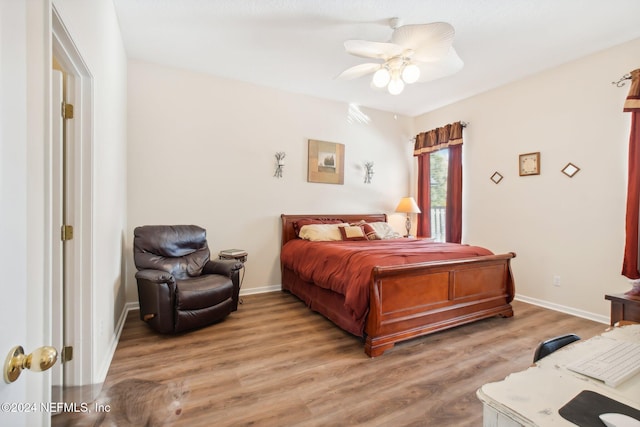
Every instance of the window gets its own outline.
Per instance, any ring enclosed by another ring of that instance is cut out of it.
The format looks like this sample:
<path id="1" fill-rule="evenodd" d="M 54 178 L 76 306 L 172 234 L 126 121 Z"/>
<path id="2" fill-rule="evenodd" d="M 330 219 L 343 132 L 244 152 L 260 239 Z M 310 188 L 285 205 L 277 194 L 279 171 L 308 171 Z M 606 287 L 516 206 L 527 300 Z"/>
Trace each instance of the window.
<path id="1" fill-rule="evenodd" d="M 444 242 L 446 239 L 446 219 L 447 185 L 448 164 L 449 150 L 446 148 L 430 153 L 430 212 L 431 236 L 435 241 Z"/>
<path id="2" fill-rule="evenodd" d="M 437 240 L 455 243 L 461 243 L 462 226 L 462 122 L 457 122 L 416 135 L 414 151 L 418 164 L 418 184 L 417 188 L 418 204 L 423 213 L 418 214 L 417 235 L 426 237 L 430 236 Z M 432 222 L 432 215 L 436 217 Z"/>

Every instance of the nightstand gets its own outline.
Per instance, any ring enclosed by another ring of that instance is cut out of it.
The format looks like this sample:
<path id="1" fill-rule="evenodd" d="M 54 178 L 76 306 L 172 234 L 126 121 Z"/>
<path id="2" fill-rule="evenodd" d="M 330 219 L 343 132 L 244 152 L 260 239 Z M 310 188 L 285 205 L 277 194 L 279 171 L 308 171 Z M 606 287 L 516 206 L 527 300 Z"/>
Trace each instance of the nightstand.
<path id="1" fill-rule="evenodd" d="M 640 298 L 622 294 L 605 294 L 605 299 L 611 301 L 611 311 L 610 324 L 613 325 L 622 320 L 630 321 L 640 323 Z"/>

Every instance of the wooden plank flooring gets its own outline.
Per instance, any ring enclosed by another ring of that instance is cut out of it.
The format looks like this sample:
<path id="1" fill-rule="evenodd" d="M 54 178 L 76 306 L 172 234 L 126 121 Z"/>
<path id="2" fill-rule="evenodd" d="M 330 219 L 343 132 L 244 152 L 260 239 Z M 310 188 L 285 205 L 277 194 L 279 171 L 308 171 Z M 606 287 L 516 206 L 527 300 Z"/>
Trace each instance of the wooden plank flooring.
<path id="1" fill-rule="evenodd" d="M 482 424 L 482 406 L 474 393 L 485 383 L 501 380 L 510 373 L 526 369 L 531 363 L 535 347 L 543 339 L 569 332 L 576 333 L 585 339 L 603 332 L 606 325 L 519 302 L 513 302 L 515 314 L 513 318 L 492 318 L 398 344 L 382 356 L 372 359 L 365 355 L 362 340 L 345 333 L 321 316 L 312 312 L 297 298 L 285 292 L 243 296 L 244 303 L 222 323 L 179 336 L 157 335 L 139 320 L 137 312 L 129 314 L 105 384 L 105 388 L 126 379 L 137 378 L 163 383 L 184 380 L 191 393 L 182 401 L 182 412 L 172 426 L 316 426 L 339 425 L 396 426 L 477 426 Z"/>

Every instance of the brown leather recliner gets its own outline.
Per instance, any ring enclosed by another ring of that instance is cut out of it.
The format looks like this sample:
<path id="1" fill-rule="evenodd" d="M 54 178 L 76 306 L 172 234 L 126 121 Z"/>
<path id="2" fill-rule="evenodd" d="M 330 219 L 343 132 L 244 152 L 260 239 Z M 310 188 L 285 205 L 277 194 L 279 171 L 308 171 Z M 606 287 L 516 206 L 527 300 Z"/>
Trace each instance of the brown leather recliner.
<path id="1" fill-rule="evenodd" d="M 175 333 L 194 329 L 220 321 L 233 311 L 237 310 L 240 286 L 239 272 L 243 264 L 235 260 L 210 260 L 210 253 L 206 238 L 206 230 L 196 225 L 147 225 L 134 228 L 134 260 L 137 270 L 136 276 L 140 308 L 140 318 L 149 324 L 155 330 L 162 333 Z"/>

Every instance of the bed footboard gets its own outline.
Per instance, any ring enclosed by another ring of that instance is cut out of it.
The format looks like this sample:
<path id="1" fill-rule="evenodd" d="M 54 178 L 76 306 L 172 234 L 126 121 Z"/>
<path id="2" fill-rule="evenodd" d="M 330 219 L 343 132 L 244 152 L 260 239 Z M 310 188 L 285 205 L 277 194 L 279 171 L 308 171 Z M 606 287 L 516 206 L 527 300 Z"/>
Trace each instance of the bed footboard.
<path id="1" fill-rule="evenodd" d="M 496 315 L 507 317 L 514 316 L 510 303 L 514 296 L 514 285 L 509 261 L 516 256 L 512 253 L 485 256 L 444 262 L 441 261 L 390 267 L 377 267 L 373 269 L 370 293 L 370 309 L 367 320 L 365 350 L 366 354 L 372 357 L 379 356 L 398 342 Z"/>

